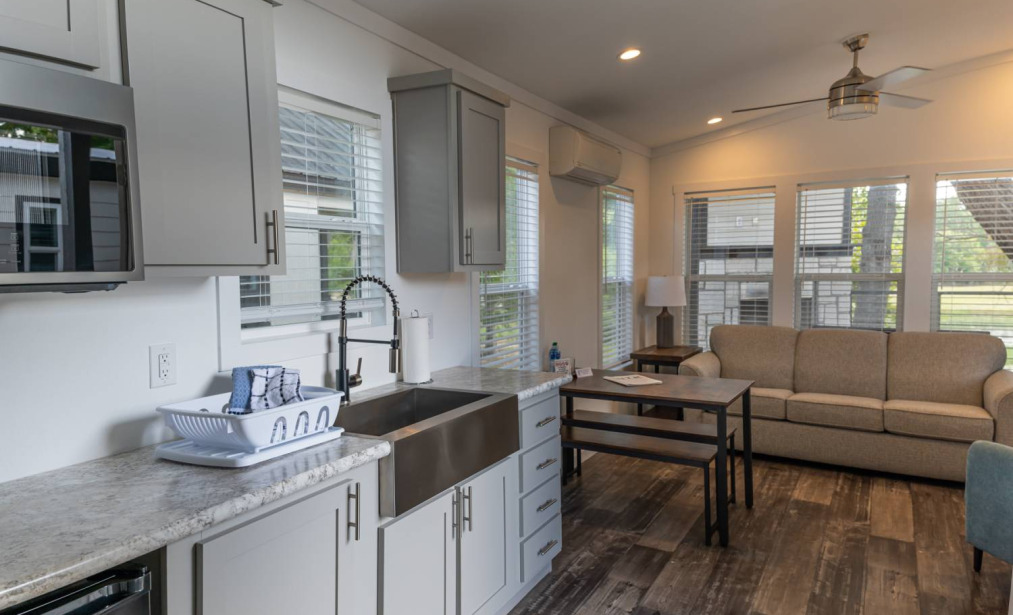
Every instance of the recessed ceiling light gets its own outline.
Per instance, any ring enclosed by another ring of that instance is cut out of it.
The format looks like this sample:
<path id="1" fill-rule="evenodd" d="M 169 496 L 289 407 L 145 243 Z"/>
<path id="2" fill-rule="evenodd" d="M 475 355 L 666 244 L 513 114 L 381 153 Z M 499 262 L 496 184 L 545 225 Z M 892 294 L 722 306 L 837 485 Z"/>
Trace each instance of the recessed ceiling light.
<path id="1" fill-rule="evenodd" d="M 717 124 L 723 121 L 723 117 L 713 117 L 707 121 L 707 124 L 712 125 Z"/>
<path id="2" fill-rule="evenodd" d="M 623 61 L 629 61 L 635 59 L 641 55 L 641 50 L 636 48 L 632 48 L 625 50 L 618 55 L 619 59 Z"/>

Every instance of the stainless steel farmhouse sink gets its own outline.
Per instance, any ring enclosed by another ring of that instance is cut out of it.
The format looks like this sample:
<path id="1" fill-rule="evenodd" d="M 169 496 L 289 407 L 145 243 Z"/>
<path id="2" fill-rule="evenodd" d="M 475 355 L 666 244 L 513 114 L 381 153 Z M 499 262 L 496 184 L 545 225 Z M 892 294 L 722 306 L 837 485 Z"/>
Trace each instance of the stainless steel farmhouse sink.
<path id="1" fill-rule="evenodd" d="M 516 395 L 494 394 L 432 388 L 410 388 L 348 405 L 340 409 L 335 425 L 345 427 L 346 433 L 383 438 L 391 443 L 392 453 L 379 461 L 380 477 L 380 513 L 384 516 L 395 517 L 519 450 L 518 403 Z"/>

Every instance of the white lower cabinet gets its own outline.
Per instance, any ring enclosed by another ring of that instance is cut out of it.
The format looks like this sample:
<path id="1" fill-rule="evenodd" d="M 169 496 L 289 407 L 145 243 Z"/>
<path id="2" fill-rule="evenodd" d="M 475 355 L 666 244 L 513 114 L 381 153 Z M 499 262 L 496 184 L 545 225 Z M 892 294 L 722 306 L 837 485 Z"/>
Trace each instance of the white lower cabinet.
<path id="1" fill-rule="evenodd" d="M 166 567 L 166 615 L 277 615 L 285 613 L 308 615 L 368 615 L 377 609 L 377 536 L 379 521 L 378 492 L 378 464 L 373 462 L 337 477 L 331 484 L 267 505 L 167 547 Z"/>
<path id="2" fill-rule="evenodd" d="M 514 455 L 426 504 L 394 520 L 380 529 L 381 570 L 381 612 L 385 615 L 407 615 L 430 614 L 467 615 L 497 613 L 515 593 L 519 552 L 517 548 L 517 463 Z"/>
<path id="3" fill-rule="evenodd" d="M 380 581 L 380 612 L 385 615 L 456 614 L 457 575 L 456 571 L 457 515 L 457 491 L 452 489 L 436 499 L 398 518 L 380 529 L 381 576 Z"/>

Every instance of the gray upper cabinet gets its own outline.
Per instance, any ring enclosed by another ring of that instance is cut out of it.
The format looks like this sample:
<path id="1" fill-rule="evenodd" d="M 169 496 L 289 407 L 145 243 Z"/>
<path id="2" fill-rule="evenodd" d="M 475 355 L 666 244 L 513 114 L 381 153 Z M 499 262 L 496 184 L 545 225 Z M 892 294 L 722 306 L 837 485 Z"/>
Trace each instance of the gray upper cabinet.
<path id="1" fill-rule="evenodd" d="M 421 273 L 496 270 L 504 268 L 506 255 L 505 172 L 505 110 L 510 101 L 506 95 L 450 69 L 389 79 L 388 88 L 392 93 L 394 115 L 398 269 L 399 273 Z"/>
<path id="2" fill-rule="evenodd" d="M 210 275 L 271 274 L 284 273 L 284 245 L 277 90 L 274 55 L 272 5 L 259 0 L 124 0 L 126 70 L 135 95 L 141 204 L 146 266 L 152 270 Z"/>
<path id="3" fill-rule="evenodd" d="M 97 69 L 100 64 L 100 27 L 105 27 L 100 22 L 101 9 L 98 0 L 3 0 L 0 4 L 0 49 L 29 56 L 42 58 L 89 69 Z"/>

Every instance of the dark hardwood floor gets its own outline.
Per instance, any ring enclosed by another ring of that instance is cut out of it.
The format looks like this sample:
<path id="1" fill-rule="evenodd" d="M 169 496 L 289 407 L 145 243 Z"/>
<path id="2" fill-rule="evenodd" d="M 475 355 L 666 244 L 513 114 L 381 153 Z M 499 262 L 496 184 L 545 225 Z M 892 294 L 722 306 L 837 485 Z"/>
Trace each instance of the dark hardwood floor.
<path id="1" fill-rule="evenodd" d="M 963 494 L 959 486 L 760 458 L 755 461 L 755 509 L 747 510 L 741 499 L 731 507 L 731 545 L 727 548 L 703 545 L 702 472 L 655 462 L 598 454 L 585 461 L 583 475 L 564 487 L 563 517 L 564 547 L 551 572 L 511 614 L 615 614 L 654 615 L 763 613 L 767 615 L 820 614 L 954 614 L 975 613 L 1006 614 L 1012 577 L 1010 567 L 986 554 L 982 574 L 973 574 L 971 549 L 963 540 Z"/>

